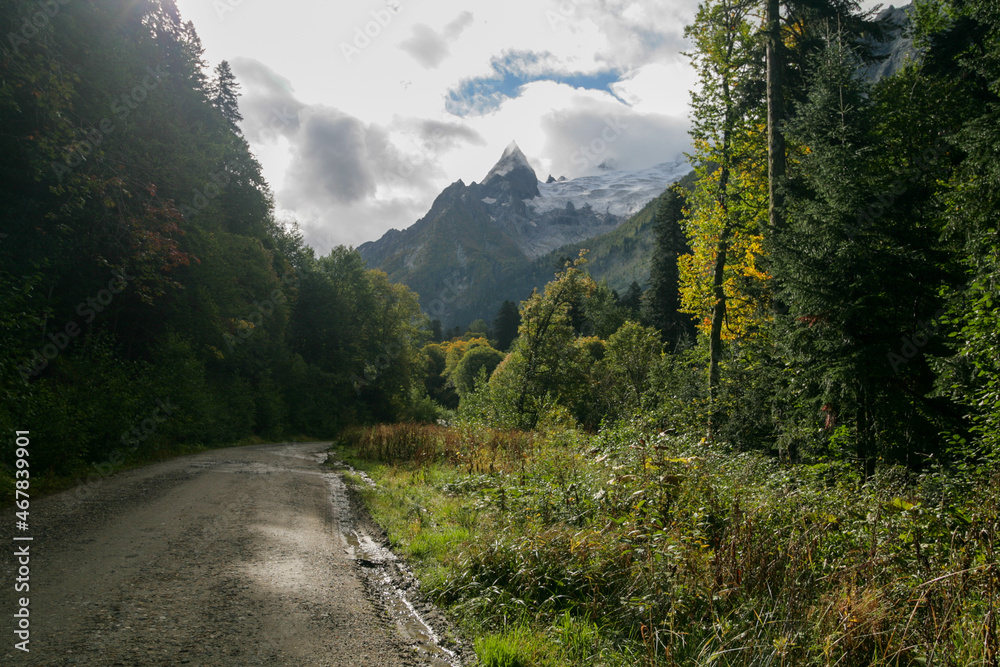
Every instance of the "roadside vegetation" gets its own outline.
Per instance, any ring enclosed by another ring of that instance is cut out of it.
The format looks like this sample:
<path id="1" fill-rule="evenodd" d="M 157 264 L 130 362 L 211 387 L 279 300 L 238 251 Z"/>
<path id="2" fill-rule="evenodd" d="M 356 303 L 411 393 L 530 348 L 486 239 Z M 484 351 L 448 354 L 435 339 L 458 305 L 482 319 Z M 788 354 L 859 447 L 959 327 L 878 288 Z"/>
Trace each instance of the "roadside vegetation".
<path id="1" fill-rule="evenodd" d="M 738 452 L 665 431 L 649 420 L 633 419 L 595 435 L 558 427 L 532 433 L 404 424 L 351 431 L 342 437 L 340 454 L 371 475 L 378 488 L 357 485 L 374 516 L 416 568 L 426 595 L 448 610 L 473 642 L 482 665 L 994 665 L 1000 586 L 997 568 L 1000 474 L 983 471 L 959 475 L 941 467 L 918 472 L 894 465 L 864 480 L 855 466 L 840 462 L 789 464 L 755 452 Z"/>
<path id="2" fill-rule="evenodd" d="M 427 592 L 470 634 L 483 665 L 814 666 L 831 667 L 998 666 L 1000 487 L 1000 338 L 997 237 L 1000 19 L 996 4 L 974 0 L 918 3 L 913 34 L 924 52 L 898 73 L 875 82 L 857 75 L 871 59 L 866 47 L 881 28 L 849 3 L 705 1 L 688 33 L 699 84 L 692 101 L 695 180 L 671 188 L 660 200 L 648 290 L 621 296 L 591 278 L 585 257 L 567 262 L 546 287 L 521 302 L 517 318 L 499 313 L 492 333 L 479 326 L 428 351 L 427 396 L 441 407 L 435 424 L 393 424 L 345 431 L 340 451 L 369 472 L 378 487 L 362 491 L 374 514 L 417 567 Z M 517 337 L 498 334 L 517 320 Z M 476 364 L 461 363 L 474 349 Z"/>

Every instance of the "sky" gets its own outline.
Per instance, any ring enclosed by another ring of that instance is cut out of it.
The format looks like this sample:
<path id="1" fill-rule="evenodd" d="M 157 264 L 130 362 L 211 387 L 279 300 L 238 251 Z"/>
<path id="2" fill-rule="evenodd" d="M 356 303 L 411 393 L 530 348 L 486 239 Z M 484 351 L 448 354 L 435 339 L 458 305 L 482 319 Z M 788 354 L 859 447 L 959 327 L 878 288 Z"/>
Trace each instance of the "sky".
<path id="1" fill-rule="evenodd" d="M 481 181 L 511 141 L 516 141 L 541 179 L 587 175 L 603 162 L 633 170 L 672 160 L 689 148 L 688 92 L 697 80 L 685 56 L 684 26 L 692 22 L 698 0 L 509 0 L 485 2 L 446 0 L 369 0 L 328 2 L 294 0 L 176 0 L 184 20 L 193 20 L 211 66 L 228 59 L 241 87 L 242 129 L 274 193 L 278 218 L 297 221 L 310 245 L 323 255 L 336 245 L 356 246 L 378 238 L 390 228 L 405 229 L 426 213 L 437 194 L 453 181 Z"/>

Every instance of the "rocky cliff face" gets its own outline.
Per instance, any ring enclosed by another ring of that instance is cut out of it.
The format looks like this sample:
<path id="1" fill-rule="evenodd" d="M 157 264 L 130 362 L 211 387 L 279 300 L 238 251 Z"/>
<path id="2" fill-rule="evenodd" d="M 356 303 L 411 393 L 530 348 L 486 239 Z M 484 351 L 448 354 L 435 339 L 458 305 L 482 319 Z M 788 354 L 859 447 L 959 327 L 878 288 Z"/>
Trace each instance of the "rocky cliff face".
<path id="1" fill-rule="evenodd" d="M 895 74 L 908 62 L 919 57 L 919 50 L 914 46 L 910 30 L 914 9 L 913 4 L 898 8 L 891 6 L 881 11 L 877 18 L 884 25 L 885 35 L 879 40 L 870 39 L 868 43 L 873 53 L 879 60 L 862 68 L 861 76 L 873 82 Z"/>

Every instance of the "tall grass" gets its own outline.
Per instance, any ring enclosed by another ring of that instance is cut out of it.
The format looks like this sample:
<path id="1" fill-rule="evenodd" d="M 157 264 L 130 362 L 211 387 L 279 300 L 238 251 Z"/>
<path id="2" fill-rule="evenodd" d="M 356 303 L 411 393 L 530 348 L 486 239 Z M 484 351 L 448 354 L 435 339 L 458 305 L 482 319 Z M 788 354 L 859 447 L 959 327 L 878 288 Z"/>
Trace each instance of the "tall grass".
<path id="1" fill-rule="evenodd" d="M 391 534 L 404 548 L 413 543 L 434 570 L 432 593 L 476 634 L 489 664 L 520 664 L 530 654 L 534 664 L 610 664 L 756 666 L 772 665 L 875 666 L 940 665 L 997 667 L 997 610 L 1000 587 L 995 538 L 1000 527 L 999 473 L 961 479 L 941 471 L 918 475 L 891 467 L 865 482 L 838 465 L 785 466 L 755 454 L 732 453 L 657 432 L 638 422 L 592 436 L 506 433 L 409 426 L 379 427 L 350 436 L 357 456 L 395 465 L 380 468 L 385 487 L 376 516 L 417 497 L 429 513 Z M 559 650 L 568 628 L 580 629 L 571 652 Z M 429 551 L 425 546 L 434 534 L 452 536 Z"/>
<path id="2" fill-rule="evenodd" d="M 356 455 L 366 460 L 392 464 L 403 462 L 423 463 L 443 460 L 464 467 L 470 472 L 497 472 L 520 468 L 531 453 L 536 439 L 534 434 L 522 431 L 504 431 L 488 428 L 471 427 L 457 429 L 428 424 L 407 423 L 403 424 L 383 424 L 370 427 L 357 427 L 343 431 L 340 441 L 352 449 Z"/>

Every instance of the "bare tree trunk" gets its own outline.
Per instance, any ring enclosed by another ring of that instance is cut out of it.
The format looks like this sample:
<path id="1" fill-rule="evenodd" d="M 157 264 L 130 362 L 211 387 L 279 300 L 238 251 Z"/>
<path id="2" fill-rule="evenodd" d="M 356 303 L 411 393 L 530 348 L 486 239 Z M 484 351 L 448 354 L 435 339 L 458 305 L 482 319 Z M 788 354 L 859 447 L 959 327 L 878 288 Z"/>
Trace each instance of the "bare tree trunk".
<path id="1" fill-rule="evenodd" d="M 726 312 L 726 299 L 724 287 L 724 276 L 728 247 L 728 240 L 724 234 L 718 244 L 713 280 L 713 291 L 715 302 L 713 307 L 710 337 L 709 399 L 708 434 L 710 440 L 717 422 L 717 412 L 718 390 L 720 382 L 720 364 L 722 356 L 722 344 L 721 331 Z"/>
<path id="2" fill-rule="evenodd" d="M 781 59 L 780 8 L 779 0 L 766 0 L 765 17 L 767 38 L 766 43 L 766 60 L 767 64 L 766 81 L 768 148 L 769 214 L 769 225 L 772 230 L 780 229 L 782 222 L 781 208 L 783 201 L 777 184 L 786 176 L 786 161 L 785 142 L 779 126 L 785 119 L 783 84 L 783 63 Z"/>

